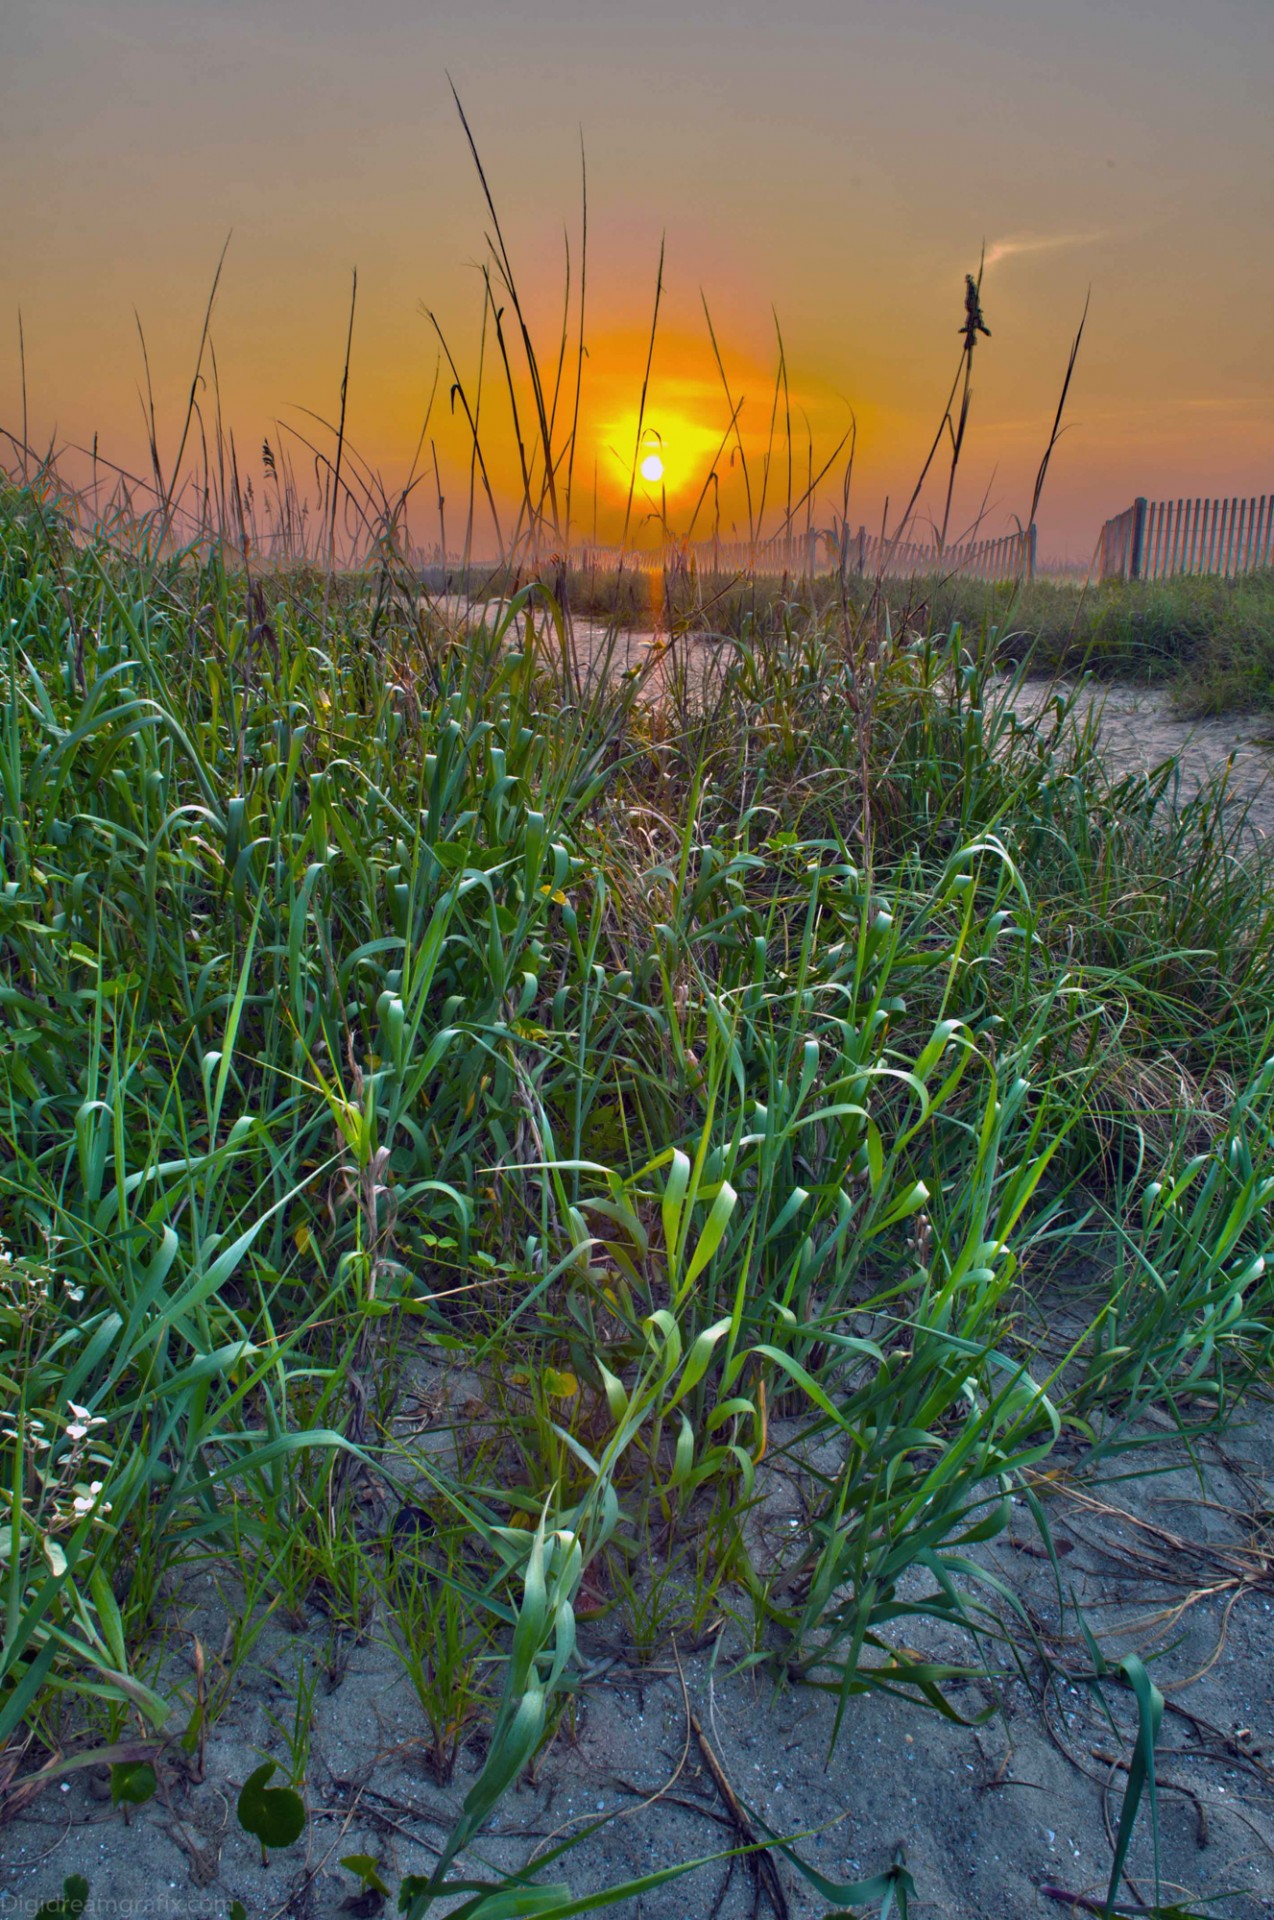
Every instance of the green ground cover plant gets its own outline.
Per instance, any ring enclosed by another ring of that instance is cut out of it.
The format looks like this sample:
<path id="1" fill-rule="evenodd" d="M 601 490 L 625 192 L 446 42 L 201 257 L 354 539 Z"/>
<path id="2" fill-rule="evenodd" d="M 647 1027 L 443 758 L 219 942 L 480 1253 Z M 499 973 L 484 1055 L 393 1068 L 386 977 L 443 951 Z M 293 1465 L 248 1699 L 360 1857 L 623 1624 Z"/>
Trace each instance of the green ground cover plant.
<path id="1" fill-rule="evenodd" d="M 706 679 L 678 651 L 626 678 L 580 668 L 548 592 L 524 587 L 494 625 L 447 627 L 413 597 L 331 589 L 320 575 L 252 582 L 207 549 L 149 553 L 78 534 L 49 490 L 9 483 L 0 499 L 0 598 L 3 604 L 0 1185 L 4 1517 L 0 1737 L 14 1757 L 194 1743 L 215 1699 L 172 1684 L 162 1655 L 175 1579 L 200 1565 L 295 1613 L 320 1600 L 336 1620 L 382 1615 L 417 1677 L 441 1778 L 468 1727 L 482 1724 L 489 1757 L 433 1882 L 412 1892 L 420 1914 L 570 1700 L 579 1596 L 590 1578 L 641 1611 L 653 1644 L 702 1609 L 729 1611 L 763 1671 L 852 1696 L 879 1687 L 944 1709 L 950 1672 L 907 1649 L 911 1613 L 1000 1632 L 1013 1607 L 967 1553 L 1006 1523 L 1008 1496 L 1067 1434 L 1113 1447 L 1148 1403 L 1204 1427 L 1268 1369 L 1270 1348 L 1272 881 L 1214 787 L 1175 805 L 1170 772 L 1113 780 L 1065 695 L 1034 725 L 1015 716 L 988 628 L 893 635 L 840 608 L 772 607 Z M 389 1432 L 403 1365 L 422 1354 L 471 1373 L 484 1410 L 478 1442 L 414 1459 Z M 778 1547 L 755 1518 L 777 1464 L 802 1486 L 810 1523 Z M 382 1513 L 413 1506 L 410 1552 L 387 1558 Z M 423 1632 L 456 1653 L 444 1676 L 418 1659 Z M 645 1584 L 650 1563 L 678 1569 L 663 1597 Z M 1067 1276 L 1097 1261 L 1104 1279 L 1083 1295 Z M 911 1568 L 933 1576 L 927 1595 L 901 1597 Z M 1043 1308 L 1063 1288 L 1074 1333 Z"/>

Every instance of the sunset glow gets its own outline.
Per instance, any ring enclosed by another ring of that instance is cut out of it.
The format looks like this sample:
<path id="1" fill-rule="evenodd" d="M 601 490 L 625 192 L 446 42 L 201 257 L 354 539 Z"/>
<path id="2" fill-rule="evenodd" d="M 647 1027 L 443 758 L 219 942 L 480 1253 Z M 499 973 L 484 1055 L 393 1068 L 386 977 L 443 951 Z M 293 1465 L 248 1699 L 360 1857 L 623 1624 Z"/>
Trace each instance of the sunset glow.
<path id="1" fill-rule="evenodd" d="M 1137 495 L 1267 492 L 1274 433 L 1274 254 L 1259 245 L 1270 216 L 1269 0 L 1222 0 L 1225 32 L 1179 0 L 1158 5 L 1149 59 L 1145 0 L 1085 11 L 1016 0 L 899 0 L 896 6 L 731 0 L 720 18 L 604 5 L 587 30 L 562 0 L 523 14 L 490 0 L 450 13 L 387 0 L 354 27 L 338 1 L 50 0 L 5 22 L 6 68 L 20 76 L 3 117 L 9 312 L 0 332 L 0 427 L 103 452 L 136 475 L 151 470 L 134 308 L 143 324 L 162 456 L 176 453 L 212 270 L 231 235 L 210 329 L 218 383 L 205 362 L 198 391 L 205 431 L 220 417 L 264 498 L 263 439 L 309 474 L 338 414 L 352 275 L 358 269 L 345 444 L 392 491 L 416 474 L 409 513 L 420 538 L 459 538 L 471 499 L 483 539 L 492 518 L 434 315 L 471 399 L 481 390 L 482 447 L 497 511 L 511 525 L 523 485 L 510 396 L 480 278 L 489 214 L 444 80 L 450 71 L 472 122 L 554 415 L 562 512 L 570 478 L 572 532 L 619 539 L 636 484 L 632 538 L 658 538 L 642 491 L 653 487 L 677 532 L 698 508 L 697 535 L 744 533 L 762 498 L 771 529 L 850 430 L 857 432 L 849 518 L 872 526 L 907 497 L 939 424 L 957 353 L 964 274 L 985 254 L 984 312 L 954 521 L 1001 533 L 1027 508 L 1075 326 L 1091 289 L 1087 329 L 1039 519 L 1046 548 L 1086 555 L 1102 519 Z M 537 401 L 506 292 L 498 289 L 524 445 L 533 440 Z M 815 488 L 814 525 L 842 510 L 848 444 Z M 587 237 L 580 224 L 580 130 L 587 159 Z M 578 366 L 582 380 L 573 461 L 566 454 Z M 537 138 L 525 139 L 527 88 L 537 101 Z M 941 477 L 919 512 L 943 512 Z"/>

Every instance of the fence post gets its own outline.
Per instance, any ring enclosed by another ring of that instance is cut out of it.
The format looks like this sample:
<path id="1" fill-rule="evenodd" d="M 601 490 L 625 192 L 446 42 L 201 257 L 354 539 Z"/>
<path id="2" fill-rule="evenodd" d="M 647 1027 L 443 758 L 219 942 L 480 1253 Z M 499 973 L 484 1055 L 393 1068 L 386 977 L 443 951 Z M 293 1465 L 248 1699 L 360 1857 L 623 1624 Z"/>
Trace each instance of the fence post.
<path id="1" fill-rule="evenodd" d="M 1036 524 L 1032 521 L 1028 529 L 1027 540 L 1026 571 L 1026 577 L 1029 583 L 1035 579 L 1037 552 L 1037 531 Z"/>
<path id="2" fill-rule="evenodd" d="M 1139 496 L 1134 502 L 1128 577 L 1135 580 L 1142 577 L 1144 561 L 1144 546 L 1147 509 L 1147 499 Z"/>

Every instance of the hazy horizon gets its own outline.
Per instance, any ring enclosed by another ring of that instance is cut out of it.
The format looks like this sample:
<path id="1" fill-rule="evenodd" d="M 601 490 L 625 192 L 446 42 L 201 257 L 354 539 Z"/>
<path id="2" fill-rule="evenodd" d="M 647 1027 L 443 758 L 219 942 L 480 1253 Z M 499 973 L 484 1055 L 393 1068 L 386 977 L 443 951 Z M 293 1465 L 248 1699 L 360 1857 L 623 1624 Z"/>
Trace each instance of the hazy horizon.
<path id="1" fill-rule="evenodd" d="M 755 0 L 701 14 L 658 1 L 640 12 L 548 0 L 534 14 L 491 0 L 421 12 L 395 0 L 360 10 L 288 0 L 49 0 L 2 26 L 8 313 L 0 339 L 0 428 L 21 426 L 18 311 L 24 324 L 30 439 L 91 442 L 128 467 L 145 461 L 135 307 L 145 329 L 165 458 L 174 455 L 208 289 L 227 232 L 232 234 L 212 327 L 225 417 L 257 482 L 260 442 L 336 413 L 352 267 L 360 278 L 349 393 L 348 439 L 392 487 L 409 471 L 438 360 L 434 310 L 469 385 L 478 355 L 485 206 L 447 83 L 453 77 L 472 124 L 535 329 L 551 363 L 561 322 L 565 228 L 578 294 L 580 135 L 589 167 L 587 358 L 575 469 L 575 528 L 592 531 L 594 477 L 602 536 L 622 521 L 661 237 L 666 236 L 665 288 L 645 420 L 664 443 L 669 520 L 680 525 L 702 488 L 730 418 L 704 326 L 701 291 L 711 310 L 751 458 L 764 454 L 774 405 L 775 309 L 786 346 L 798 494 L 812 437 L 817 467 L 855 416 L 859 435 L 850 521 L 877 524 L 886 496 L 904 497 L 940 417 L 958 356 L 963 280 L 986 247 L 983 301 L 992 337 L 978 348 L 968 451 L 952 524 L 999 532 L 1027 508 L 1075 328 L 1091 287 L 1088 328 L 1040 520 L 1041 551 L 1087 559 L 1101 521 L 1137 495 L 1269 492 L 1274 481 L 1274 261 L 1268 244 L 1274 189 L 1267 95 L 1274 30 L 1266 0 L 1219 0 L 1203 15 L 1184 0 L 873 5 L 798 0 L 782 19 Z M 450 529 L 463 525 L 469 461 L 444 362 L 431 417 Z M 509 491 L 517 460 L 497 399 L 490 339 L 486 389 L 494 478 Z M 721 532 L 739 527 L 743 509 L 739 474 L 722 465 Z M 420 489 L 418 535 L 437 525 L 434 479 Z M 839 465 L 820 492 L 820 524 L 840 497 Z M 782 418 L 773 452 L 787 489 Z"/>

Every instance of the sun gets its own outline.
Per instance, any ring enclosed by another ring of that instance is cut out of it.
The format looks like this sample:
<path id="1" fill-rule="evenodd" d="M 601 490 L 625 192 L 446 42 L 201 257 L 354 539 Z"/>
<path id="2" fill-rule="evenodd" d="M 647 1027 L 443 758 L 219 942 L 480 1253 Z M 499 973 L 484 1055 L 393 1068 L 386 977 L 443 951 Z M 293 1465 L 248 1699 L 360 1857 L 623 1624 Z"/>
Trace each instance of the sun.
<path id="1" fill-rule="evenodd" d="M 646 455 L 641 461 L 639 470 L 643 479 L 652 484 L 657 484 L 664 478 L 664 463 L 658 453 L 653 452 Z"/>

